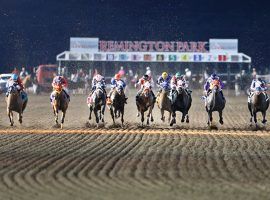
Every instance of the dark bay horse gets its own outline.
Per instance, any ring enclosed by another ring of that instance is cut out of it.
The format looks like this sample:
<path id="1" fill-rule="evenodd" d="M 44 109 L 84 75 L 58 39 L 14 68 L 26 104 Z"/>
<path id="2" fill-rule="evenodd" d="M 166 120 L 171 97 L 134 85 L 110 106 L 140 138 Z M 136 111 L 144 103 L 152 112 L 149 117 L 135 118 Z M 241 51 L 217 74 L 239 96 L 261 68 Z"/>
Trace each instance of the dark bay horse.
<path id="1" fill-rule="evenodd" d="M 256 88 L 256 90 L 252 96 L 251 95 L 250 103 L 248 103 L 248 108 L 250 112 L 251 115 L 250 122 L 252 126 L 253 119 L 256 125 L 256 128 L 258 128 L 257 121 L 257 112 L 261 112 L 263 117 L 262 123 L 265 125 L 266 121 L 267 123 L 266 116 L 266 112 L 269 106 L 269 99 L 266 99 L 266 95 L 264 93 L 260 88 Z"/>
<path id="2" fill-rule="evenodd" d="M 152 115 L 152 111 L 154 107 L 155 102 L 155 98 L 152 93 L 151 86 L 149 82 L 146 82 L 144 85 L 143 91 L 142 92 L 139 96 L 137 100 L 136 98 L 136 102 L 138 113 L 142 114 L 141 115 L 141 124 L 143 127 L 144 118 L 144 114 L 148 109 L 147 120 L 147 125 L 149 125 L 149 119 L 151 116 L 151 122 L 155 121 L 154 120 Z"/>
<path id="3" fill-rule="evenodd" d="M 172 111 L 172 119 L 170 123 L 170 126 L 174 126 L 172 125 L 176 123 L 176 111 L 178 111 L 182 112 L 182 115 L 181 122 L 184 122 L 186 117 L 186 123 L 189 123 L 189 117 L 188 112 L 191 106 L 192 102 L 192 98 L 190 94 L 188 94 L 187 90 L 180 86 L 179 85 L 176 89 L 176 90 L 172 96 L 172 103 L 171 107 Z"/>
<path id="4" fill-rule="evenodd" d="M 213 81 L 211 90 L 209 94 L 206 99 L 206 103 L 205 107 L 208 114 L 208 121 L 207 123 L 209 127 L 210 125 L 211 127 L 213 118 L 212 116 L 212 112 L 217 111 L 219 114 L 219 120 L 220 124 L 223 124 L 223 118 L 222 114 L 223 110 L 225 107 L 226 101 L 223 97 L 220 90 L 219 91 L 220 86 L 219 81 Z"/>
<path id="5" fill-rule="evenodd" d="M 13 85 L 9 87 L 7 93 L 8 91 L 8 96 L 6 97 L 7 109 L 7 114 L 9 118 L 10 122 L 10 124 L 12 127 L 14 123 L 13 116 L 13 111 L 17 112 L 18 114 L 18 119 L 21 125 L 22 123 L 22 115 L 24 110 L 25 110 L 28 100 L 26 94 L 26 93 L 18 91 L 18 90 L 16 87 L 16 85 Z M 24 97 L 22 96 L 25 95 Z M 25 94 L 22 94 L 23 93 Z"/>
<path id="6" fill-rule="evenodd" d="M 91 93 L 88 98 L 91 98 L 91 103 L 87 105 L 89 105 L 90 112 L 89 116 L 89 120 L 93 119 L 92 118 L 92 112 L 94 111 L 95 116 L 97 125 L 98 126 L 100 119 L 103 123 L 104 121 L 104 115 L 106 104 L 106 97 L 104 89 L 102 87 L 101 83 L 98 82 L 96 86 L 96 88 L 92 95 Z"/>
<path id="7" fill-rule="evenodd" d="M 170 92 L 169 88 L 165 88 L 163 87 L 161 91 L 157 97 L 157 105 L 161 112 L 161 119 L 164 123 L 165 119 L 164 112 L 165 111 L 169 112 L 169 116 L 168 121 L 169 123 L 171 119 L 171 113 L 172 111 L 171 106 L 171 102 L 168 96 L 169 94 L 169 90 Z"/>
<path id="8" fill-rule="evenodd" d="M 61 126 L 61 130 L 63 127 L 64 121 L 67 109 L 68 109 L 69 102 L 70 100 L 65 93 L 62 88 L 62 86 L 57 86 L 59 87 L 55 87 L 53 92 L 52 92 L 50 97 L 54 115 L 55 117 L 55 122 L 57 126 L 58 124 L 58 117 L 59 111 L 62 111 Z"/>
<path id="9" fill-rule="evenodd" d="M 108 106 L 110 110 L 111 116 L 113 120 L 114 125 L 115 123 L 115 118 L 119 118 L 121 114 L 121 127 L 123 127 L 124 119 L 124 108 L 126 101 L 125 95 L 124 92 L 124 88 L 122 84 L 118 85 L 112 93 L 111 95 L 111 99 L 112 103 L 109 105 Z"/>

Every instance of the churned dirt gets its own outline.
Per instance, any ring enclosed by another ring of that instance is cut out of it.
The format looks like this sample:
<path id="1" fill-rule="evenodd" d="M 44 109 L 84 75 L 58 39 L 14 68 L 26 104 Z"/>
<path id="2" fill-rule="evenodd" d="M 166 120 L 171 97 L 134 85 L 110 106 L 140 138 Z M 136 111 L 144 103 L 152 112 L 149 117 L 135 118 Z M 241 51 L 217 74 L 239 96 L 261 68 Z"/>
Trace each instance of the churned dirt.
<path id="1" fill-rule="evenodd" d="M 154 113 L 155 122 L 149 126 L 141 127 L 136 114 L 134 99 L 134 93 L 131 92 L 126 108 L 125 123 L 125 128 L 121 129 L 119 125 L 113 126 L 107 110 L 105 117 L 105 124 L 97 129 L 94 122 L 88 122 L 88 111 L 85 95 L 71 96 L 71 101 L 66 118 L 64 130 L 54 127 L 54 120 L 49 101 L 49 95 L 29 96 L 29 104 L 24 114 L 23 125 L 19 125 L 16 120 L 14 127 L 9 127 L 4 100 L 0 105 L 0 176 L 0 199 L 64 199 L 118 199 L 238 199 L 270 199 L 270 137 L 269 124 L 255 132 L 253 127 L 249 127 L 249 114 L 247 108 L 246 97 L 227 97 L 227 103 L 224 113 L 224 126 L 218 124 L 217 113 L 214 117 L 216 128 L 209 130 L 206 123 L 207 116 L 203 106 L 203 102 L 199 99 L 199 94 L 195 91 L 193 95 L 193 104 L 190 111 L 190 124 L 182 124 L 177 117 L 177 125 L 171 128 L 167 123 L 161 123 L 159 110 L 155 106 Z"/>

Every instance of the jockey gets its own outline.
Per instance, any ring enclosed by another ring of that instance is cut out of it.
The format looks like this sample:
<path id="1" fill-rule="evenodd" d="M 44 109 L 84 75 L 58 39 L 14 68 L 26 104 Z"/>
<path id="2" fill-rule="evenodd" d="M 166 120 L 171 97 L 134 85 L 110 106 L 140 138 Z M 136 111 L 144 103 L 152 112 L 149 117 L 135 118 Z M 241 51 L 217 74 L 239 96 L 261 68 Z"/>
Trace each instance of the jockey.
<path id="1" fill-rule="evenodd" d="M 110 98 L 112 93 L 118 85 L 118 84 L 122 84 L 124 90 L 126 86 L 126 83 L 121 79 L 121 75 L 118 73 L 119 74 L 115 74 L 115 75 L 111 80 L 111 89 L 107 97 L 110 101 Z M 125 98 L 126 100 L 128 99 L 126 98 Z"/>
<path id="2" fill-rule="evenodd" d="M 20 78 L 17 74 L 13 73 L 15 74 L 12 74 L 10 78 L 7 82 L 6 87 L 9 88 L 9 87 L 15 85 L 13 86 L 17 86 L 16 87 L 19 92 L 23 91 L 24 87 L 22 84 L 22 82 Z M 7 97 L 9 93 L 7 91 L 6 95 Z"/>
<path id="3" fill-rule="evenodd" d="M 66 79 L 62 76 L 55 76 L 52 82 L 52 86 L 55 91 L 55 88 L 60 86 L 63 91 L 69 100 L 70 100 L 70 97 L 66 90 L 63 88 L 67 87 L 67 83 L 68 84 Z"/>
<path id="4" fill-rule="evenodd" d="M 267 90 L 267 86 L 265 81 L 260 78 L 257 79 L 253 79 L 250 87 L 250 93 L 248 98 L 248 102 L 250 102 L 250 100 L 256 90 L 256 88 L 260 88 L 260 89 L 264 94 L 268 101 L 268 96 L 266 92 Z"/>
<path id="5" fill-rule="evenodd" d="M 172 77 L 171 82 L 171 90 L 170 97 L 172 97 L 172 95 L 175 91 L 177 87 L 178 86 L 180 86 L 184 88 L 188 93 L 189 94 L 193 91 L 189 90 L 188 89 L 188 84 L 186 80 L 184 75 L 180 75 L 182 74 L 179 72 L 178 71 L 175 75 L 175 76 Z M 178 85 L 179 84 L 180 84 L 182 85 Z"/>
<path id="6" fill-rule="evenodd" d="M 207 97 L 209 92 L 210 92 L 210 88 L 212 81 L 217 80 L 219 81 L 219 86 L 220 84 L 219 90 L 221 93 L 223 100 L 224 98 L 224 96 L 222 90 L 224 86 L 224 85 L 219 77 L 214 73 L 206 80 L 206 83 L 204 85 L 204 94 L 205 94 L 204 98 L 206 98 Z"/>
<path id="7" fill-rule="evenodd" d="M 101 86 L 106 96 L 106 89 L 105 91 L 106 85 L 105 78 L 99 74 L 96 74 L 93 78 L 92 82 L 92 86 L 91 93 L 92 93 L 94 92 L 96 88 L 96 84 L 99 83 L 101 83 Z"/>
<path id="8" fill-rule="evenodd" d="M 135 85 L 135 86 L 140 85 L 141 87 L 139 91 L 137 92 L 136 99 L 136 101 L 141 94 L 143 90 L 144 86 L 145 83 L 148 82 L 151 84 L 151 76 L 149 76 L 146 74 L 141 78 L 140 78 L 136 84 Z M 151 89 L 151 92 L 155 100 L 155 96 L 152 90 Z M 152 85 L 151 88 L 152 89 Z"/>
<path id="9" fill-rule="evenodd" d="M 159 86 L 159 90 L 157 95 L 158 97 L 162 89 L 162 87 L 168 87 L 166 88 L 170 89 L 170 84 L 171 78 L 170 74 L 169 76 L 167 72 L 163 72 L 161 76 L 159 77 L 157 81 L 157 85 Z"/>

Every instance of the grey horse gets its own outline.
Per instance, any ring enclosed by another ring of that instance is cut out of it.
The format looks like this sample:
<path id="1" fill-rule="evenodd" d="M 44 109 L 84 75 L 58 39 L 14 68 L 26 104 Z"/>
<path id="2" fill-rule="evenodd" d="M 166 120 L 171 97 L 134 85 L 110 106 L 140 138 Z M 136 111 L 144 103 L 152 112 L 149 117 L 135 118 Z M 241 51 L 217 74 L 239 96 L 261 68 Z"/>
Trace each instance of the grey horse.
<path id="1" fill-rule="evenodd" d="M 220 124 L 223 124 L 223 118 L 222 114 L 223 110 L 225 107 L 226 101 L 221 92 L 218 85 L 215 85 L 211 90 L 207 98 L 206 99 L 206 103 L 205 107 L 208 114 L 208 123 L 207 121 L 208 126 L 212 126 L 212 122 L 213 118 L 212 116 L 212 112 L 217 111 L 219 114 L 219 120 Z"/>
<path id="2" fill-rule="evenodd" d="M 265 94 L 259 89 L 256 88 L 256 90 L 252 96 L 251 95 L 250 102 L 248 102 L 248 108 L 250 112 L 251 115 L 250 120 L 251 126 L 254 119 L 255 125 L 256 123 L 256 128 L 258 128 L 257 121 L 257 112 L 261 112 L 263 117 L 262 123 L 264 124 L 267 122 L 266 117 L 266 112 L 269 106 L 269 99 L 267 99 Z"/>

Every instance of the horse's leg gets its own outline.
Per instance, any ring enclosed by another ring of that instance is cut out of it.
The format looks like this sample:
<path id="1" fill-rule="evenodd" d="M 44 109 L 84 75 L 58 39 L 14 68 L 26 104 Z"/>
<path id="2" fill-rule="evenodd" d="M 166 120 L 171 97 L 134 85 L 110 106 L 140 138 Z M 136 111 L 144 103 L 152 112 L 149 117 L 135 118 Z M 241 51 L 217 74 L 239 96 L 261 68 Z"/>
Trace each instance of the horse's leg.
<path id="1" fill-rule="evenodd" d="M 115 125 L 115 122 L 113 109 L 111 106 L 110 111 L 110 113 L 113 120 L 113 124 Z"/>
<path id="2" fill-rule="evenodd" d="M 168 123 L 170 123 L 171 119 L 171 117 L 172 113 L 170 112 L 169 111 Z"/>
<path id="3" fill-rule="evenodd" d="M 98 110 L 95 108 L 94 107 L 94 112 L 96 120 L 97 125 L 99 122 Z"/>
<path id="4" fill-rule="evenodd" d="M 186 123 L 189 123 L 189 116 L 187 112 L 186 117 Z"/>
<path id="5" fill-rule="evenodd" d="M 58 126 L 58 109 L 56 108 L 54 108 L 55 117 L 55 121 Z"/>
<path id="6" fill-rule="evenodd" d="M 14 123 L 13 120 L 12 110 L 11 112 L 8 108 L 7 113 L 7 114 L 9 118 L 10 122 L 10 126 L 13 126 Z"/>
<path id="7" fill-rule="evenodd" d="M 62 114 L 61 125 L 61 129 L 63 129 L 64 120 L 65 118 L 66 110 L 64 110 L 63 112 L 62 110 Z"/>
<path id="8" fill-rule="evenodd" d="M 21 123 L 19 124 L 22 124 L 22 113 L 21 112 L 17 115 L 19 116 L 19 120 L 17 120 Z"/>
<path id="9" fill-rule="evenodd" d="M 162 108 L 161 111 L 161 119 L 164 123 L 165 119 L 164 114 L 164 110 Z"/>
<path id="10" fill-rule="evenodd" d="M 152 114 L 154 106 L 152 106 L 150 107 L 151 113 L 150 111 L 151 122 L 155 121 L 154 120 L 153 118 L 153 114 Z M 153 105 L 154 105 L 154 104 L 153 103 Z"/>
<path id="11" fill-rule="evenodd" d="M 121 112 L 121 125 L 123 129 L 124 126 L 124 109 L 122 109 Z"/>
<path id="12" fill-rule="evenodd" d="M 220 117 L 219 121 L 222 126 L 224 122 L 223 121 L 222 111 L 223 110 L 219 111 L 219 119 Z"/>
<path id="13" fill-rule="evenodd" d="M 184 111 L 183 110 L 182 115 L 181 122 L 183 123 L 185 120 L 186 112 Z"/>
<path id="14" fill-rule="evenodd" d="M 139 109 L 140 110 L 138 103 L 137 105 L 137 117 L 141 116 L 140 115 Z"/>
<path id="15" fill-rule="evenodd" d="M 265 125 L 267 121 L 266 118 L 266 111 L 263 111 L 262 114 L 263 118 L 262 123 Z"/>
<path id="16" fill-rule="evenodd" d="M 208 113 L 208 123 L 207 121 L 208 126 L 211 126 L 212 124 L 212 112 L 210 111 L 206 112 Z M 208 110 L 208 109 L 207 108 L 207 110 Z"/>
<path id="17" fill-rule="evenodd" d="M 90 108 L 89 120 L 93 119 L 92 118 L 91 115 L 92 117 L 92 112 L 93 110 L 91 105 Z"/>
<path id="18" fill-rule="evenodd" d="M 172 111 L 172 119 L 170 125 L 170 126 L 174 126 L 172 125 L 176 123 L 175 116 L 176 118 L 176 112 L 174 111 Z"/>
<path id="19" fill-rule="evenodd" d="M 141 111 L 141 124 L 143 127 L 144 117 L 144 113 L 145 112 Z"/>
<path id="20" fill-rule="evenodd" d="M 258 128 L 257 119 L 257 115 L 256 111 L 253 111 L 253 115 L 256 128 Z"/>
<path id="21" fill-rule="evenodd" d="M 101 111 L 102 115 L 102 119 L 101 119 L 104 124 L 104 114 L 106 106 L 106 104 L 104 104 L 104 106 L 102 108 L 102 113 Z"/>

